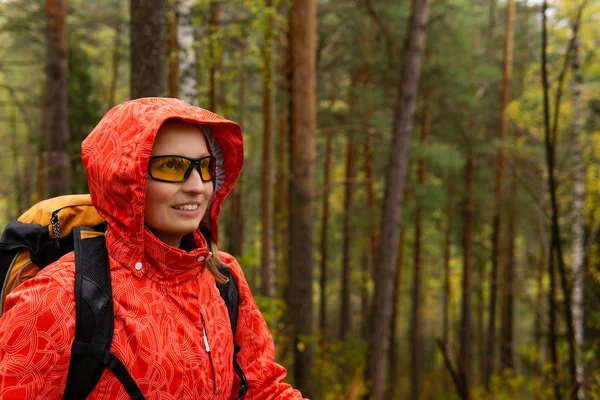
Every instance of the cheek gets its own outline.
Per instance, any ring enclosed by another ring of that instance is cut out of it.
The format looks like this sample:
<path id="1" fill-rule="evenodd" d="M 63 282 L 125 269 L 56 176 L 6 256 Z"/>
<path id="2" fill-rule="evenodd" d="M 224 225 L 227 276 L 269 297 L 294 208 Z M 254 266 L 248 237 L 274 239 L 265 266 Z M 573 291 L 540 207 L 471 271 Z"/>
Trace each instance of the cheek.
<path id="1" fill-rule="evenodd" d="M 167 188 L 160 182 L 149 179 L 146 186 L 145 209 L 145 219 L 147 223 L 151 223 L 159 213 L 161 208 L 166 204 L 169 198 L 169 194 Z"/>

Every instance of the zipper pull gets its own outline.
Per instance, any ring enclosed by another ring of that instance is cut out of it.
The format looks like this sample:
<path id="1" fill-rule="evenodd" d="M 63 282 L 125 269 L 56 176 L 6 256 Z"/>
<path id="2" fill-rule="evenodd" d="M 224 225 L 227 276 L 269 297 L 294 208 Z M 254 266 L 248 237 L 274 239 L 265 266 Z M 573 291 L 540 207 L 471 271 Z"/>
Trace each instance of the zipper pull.
<path id="1" fill-rule="evenodd" d="M 208 354 L 210 351 L 210 347 L 208 341 L 206 332 L 204 324 L 204 322 L 202 322 L 203 333 L 203 337 L 206 351 Z"/>

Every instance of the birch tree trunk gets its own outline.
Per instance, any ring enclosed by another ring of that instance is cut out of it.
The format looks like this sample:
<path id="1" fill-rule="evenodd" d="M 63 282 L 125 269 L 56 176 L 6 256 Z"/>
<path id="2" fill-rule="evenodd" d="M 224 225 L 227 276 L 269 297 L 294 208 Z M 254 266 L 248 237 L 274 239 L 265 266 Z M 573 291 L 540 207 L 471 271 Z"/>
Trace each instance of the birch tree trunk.
<path id="1" fill-rule="evenodd" d="M 186 102 L 193 105 L 198 105 L 197 72 L 197 67 L 196 56 L 194 48 L 195 37 L 191 17 L 191 0 L 178 0 L 177 9 L 177 33 L 178 53 L 179 75 L 180 98 Z"/>
<path id="2" fill-rule="evenodd" d="M 167 7 L 166 0 L 154 0 L 150 1 L 140 0 L 130 0 L 131 42 L 131 81 L 130 90 L 132 99 L 165 95 L 166 91 L 166 11 Z"/>
<path id="3" fill-rule="evenodd" d="M 398 253 L 397 248 L 399 237 L 399 225 L 401 218 L 401 207 L 407 172 L 408 154 L 421 71 L 429 12 L 429 0 L 413 0 L 404 56 L 403 67 L 396 104 L 393 128 L 394 133 L 390 151 L 390 160 L 386 174 L 386 187 L 384 196 L 381 231 L 377 254 L 378 272 L 375 281 L 373 308 L 373 331 L 369 345 L 367 379 L 371 386 L 366 394 L 377 400 L 384 398 L 389 347 L 390 321 L 392 311 L 393 285 L 396 275 Z"/>
<path id="4" fill-rule="evenodd" d="M 579 57 L 579 41 L 577 33 L 578 29 L 573 26 L 573 45 L 571 57 L 571 64 L 573 75 L 573 117 L 572 150 L 573 173 L 572 177 L 574 186 L 573 211 L 573 278 L 572 301 L 573 319 L 576 353 L 576 377 L 579 387 L 578 400 L 585 400 L 584 375 L 584 364 L 582 356 L 584 341 L 584 307 L 583 303 L 584 297 L 584 225 L 583 219 L 584 205 L 584 184 L 585 178 L 582 154 L 583 150 L 582 145 L 583 116 L 581 96 L 582 78 Z"/>
<path id="5" fill-rule="evenodd" d="M 67 33 L 67 0 L 46 0 L 47 44 L 46 67 L 46 109 L 47 169 L 47 196 L 52 197 L 68 194 L 70 189 L 69 185 L 70 167 L 68 117 L 68 56 Z"/>
<path id="6" fill-rule="evenodd" d="M 316 38 L 317 10 L 316 0 L 306 0 L 301 2 L 293 2 L 290 13 L 290 40 L 292 77 L 291 88 L 291 123 L 292 135 L 290 143 L 290 175 L 289 209 L 290 245 L 288 279 L 288 311 L 293 314 L 292 328 L 295 359 L 294 378 L 296 386 L 300 389 L 305 397 L 313 397 L 312 379 L 311 375 L 313 354 L 312 345 L 302 338 L 313 336 L 313 277 L 314 261 L 313 226 L 314 171 L 316 115 L 316 76 L 315 65 L 317 42 Z"/>

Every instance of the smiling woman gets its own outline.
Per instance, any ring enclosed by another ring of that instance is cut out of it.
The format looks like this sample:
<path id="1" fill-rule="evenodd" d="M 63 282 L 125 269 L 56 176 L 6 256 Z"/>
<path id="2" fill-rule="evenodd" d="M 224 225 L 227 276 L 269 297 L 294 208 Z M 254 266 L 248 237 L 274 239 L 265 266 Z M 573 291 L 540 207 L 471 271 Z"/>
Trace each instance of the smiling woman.
<path id="1" fill-rule="evenodd" d="M 244 156 L 241 130 L 238 125 L 210 112 L 173 98 L 144 98 L 118 105 L 109 111 L 82 144 L 82 159 L 88 180 L 93 206 L 107 223 L 105 241 L 110 263 L 114 325 L 110 354 L 124 365 L 119 377 L 109 372 L 100 374 L 86 394 L 76 398 L 99 399 L 126 399 L 125 388 L 145 399 L 302 399 L 301 394 L 283 381 L 287 371 L 274 361 L 274 343 L 270 332 L 257 306 L 237 260 L 229 254 L 218 250 L 218 218 L 223 202 L 240 175 Z M 69 253 L 17 287 L 7 298 L 0 325 L 0 398 L 60 400 L 68 387 L 70 369 L 75 339 L 75 256 Z M 237 287 L 237 326 L 229 317 L 228 306 L 216 283 L 232 279 L 229 287 Z"/>

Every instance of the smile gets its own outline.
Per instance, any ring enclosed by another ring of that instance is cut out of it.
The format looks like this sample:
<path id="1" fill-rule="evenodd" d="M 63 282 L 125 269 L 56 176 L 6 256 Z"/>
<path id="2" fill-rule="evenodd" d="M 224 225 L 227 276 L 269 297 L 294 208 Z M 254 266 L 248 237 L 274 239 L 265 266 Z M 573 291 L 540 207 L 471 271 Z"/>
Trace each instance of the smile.
<path id="1" fill-rule="evenodd" d="M 196 210 L 199 206 L 198 204 L 187 204 L 185 205 L 173 206 L 172 208 L 179 210 L 188 211 L 192 211 Z"/>

